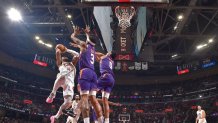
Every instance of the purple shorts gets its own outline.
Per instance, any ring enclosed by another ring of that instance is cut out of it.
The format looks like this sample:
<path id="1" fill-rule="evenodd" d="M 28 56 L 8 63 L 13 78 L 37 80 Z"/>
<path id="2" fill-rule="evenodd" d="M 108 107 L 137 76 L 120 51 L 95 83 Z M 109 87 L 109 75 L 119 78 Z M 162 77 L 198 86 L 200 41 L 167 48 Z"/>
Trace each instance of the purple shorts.
<path id="1" fill-rule="evenodd" d="M 80 75 L 78 79 L 79 84 L 81 89 L 81 91 L 86 91 L 97 90 L 97 77 L 96 73 L 92 70 L 88 68 L 83 68 L 85 69 L 80 70 Z"/>
<path id="2" fill-rule="evenodd" d="M 115 82 L 114 77 L 109 73 L 104 73 L 106 74 L 102 74 L 98 80 L 98 89 L 109 93 L 111 92 Z"/>

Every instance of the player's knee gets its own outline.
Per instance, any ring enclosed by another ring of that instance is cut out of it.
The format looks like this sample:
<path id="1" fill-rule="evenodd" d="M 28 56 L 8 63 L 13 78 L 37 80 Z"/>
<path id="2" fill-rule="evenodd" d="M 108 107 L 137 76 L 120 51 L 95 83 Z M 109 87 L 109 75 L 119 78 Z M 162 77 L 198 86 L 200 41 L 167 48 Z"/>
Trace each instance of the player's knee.
<path id="1" fill-rule="evenodd" d="M 83 106 L 82 104 L 82 110 L 86 112 L 89 112 L 89 105 L 84 104 Z"/>
<path id="2" fill-rule="evenodd" d="M 82 100 L 82 103 L 81 107 L 83 111 L 89 111 L 89 105 L 88 100 Z"/>

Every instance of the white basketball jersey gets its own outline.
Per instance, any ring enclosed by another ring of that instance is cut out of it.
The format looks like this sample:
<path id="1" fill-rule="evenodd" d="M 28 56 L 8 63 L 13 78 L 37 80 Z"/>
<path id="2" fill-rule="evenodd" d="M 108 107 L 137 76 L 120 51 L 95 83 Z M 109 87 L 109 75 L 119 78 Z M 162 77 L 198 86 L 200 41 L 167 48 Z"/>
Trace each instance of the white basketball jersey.
<path id="1" fill-rule="evenodd" d="M 76 73 L 76 69 L 74 65 L 72 63 L 68 62 L 63 62 L 65 63 L 61 63 L 63 64 L 59 66 L 59 70 L 61 75 L 65 76 L 65 81 L 67 82 L 71 82 L 74 86 L 74 80 Z"/>
<path id="2" fill-rule="evenodd" d="M 202 114 L 203 110 L 199 111 L 197 111 L 197 116 L 198 118 L 202 118 Z"/>
<path id="3" fill-rule="evenodd" d="M 198 123 L 208 123 L 207 122 L 205 118 L 202 118 L 203 110 L 199 111 L 197 111 L 197 116 L 199 119 Z M 204 122 L 202 122 L 202 121 L 203 121 Z"/>
<path id="4" fill-rule="evenodd" d="M 76 109 L 78 105 L 78 104 L 79 103 L 74 100 L 72 103 L 72 109 Z"/>

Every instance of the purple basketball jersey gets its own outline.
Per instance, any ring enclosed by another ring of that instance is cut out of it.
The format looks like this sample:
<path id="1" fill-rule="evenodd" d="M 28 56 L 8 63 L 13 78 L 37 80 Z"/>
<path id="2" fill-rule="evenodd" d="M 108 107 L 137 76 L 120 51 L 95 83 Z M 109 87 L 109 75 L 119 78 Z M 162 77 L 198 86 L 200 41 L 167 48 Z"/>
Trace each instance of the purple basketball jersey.
<path id="1" fill-rule="evenodd" d="M 94 70 L 95 55 L 95 50 L 94 46 L 93 46 L 89 43 L 88 42 L 87 47 L 86 51 L 85 51 L 80 54 L 79 65 L 80 70 L 84 69 L 85 68 L 89 68 L 93 70 Z"/>
<path id="2" fill-rule="evenodd" d="M 102 59 L 101 58 L 100 65 L 100 72 L 101 74 L 105 73 L 109 73 L 113 75 L 114 61 L 109 57 L 111 56 L 108 56 L 106 57 Z"/>

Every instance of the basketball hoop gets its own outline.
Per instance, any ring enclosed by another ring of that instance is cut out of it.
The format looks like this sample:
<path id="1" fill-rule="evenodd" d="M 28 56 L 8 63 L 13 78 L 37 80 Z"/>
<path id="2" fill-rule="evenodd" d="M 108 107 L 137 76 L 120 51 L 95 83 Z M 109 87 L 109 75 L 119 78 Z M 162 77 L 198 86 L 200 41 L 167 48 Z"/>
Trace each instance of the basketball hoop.
<path id="1" fill-rule="evenodd" d="M 119 26 L 122 28 L 126 28 L 131 26 L 130 20 L 131 20 L 135 13 L 135 8 L 132 6 L 128 7 L 118 6 L 115 8 L 115 12 L 117 19 L 118 17 L 119 22 Z"/>

